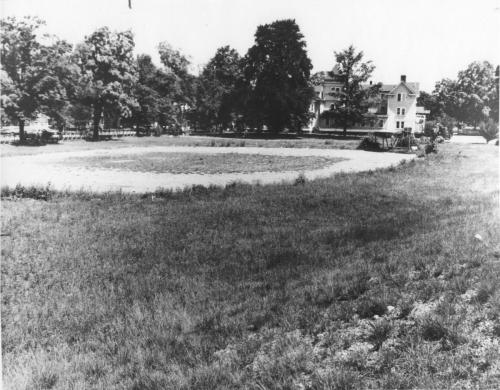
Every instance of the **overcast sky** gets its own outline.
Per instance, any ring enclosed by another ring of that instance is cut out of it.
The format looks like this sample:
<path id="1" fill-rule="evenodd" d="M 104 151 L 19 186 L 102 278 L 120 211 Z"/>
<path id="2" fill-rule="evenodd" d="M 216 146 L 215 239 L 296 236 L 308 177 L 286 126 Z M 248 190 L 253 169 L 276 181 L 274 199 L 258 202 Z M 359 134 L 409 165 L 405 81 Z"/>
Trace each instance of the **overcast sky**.
<path id="1" fill-rule="evenodd" d="M 47 31 L 76 44 L 97 28 L 106 25 L 115 30 L 131 29 L 135 33 L 136 53 L 148 53 L 158 62 L 156 46 L 162 41 L 166 41 L 189 56 L 195 67 L 205 64 L 220 46 L 229 45 L 235 48 L 243 55 L 252 44 L 257 26 L 279 19 L 294 18 L 305 37 L 308 53 L 315 71 L 332 69 L 334 62 L 334 51 L 339 51 L 351 44 L 364 51 L 366 59 L 372 60 L 377 67 L 373 75 L 373 80 L 389 83 L 398 81 L 401 74 L 406 74 L 409 81 L 419 81 L 424 90 L 431 91 L 436 81 L 447 76 L 453 78 L 473 60 L 487 60 L 498 65 L 500 45 L 500 0 L 343 0 L 132 0 L 132 9 L 128 9 L 128 0 L 0 0 L 2 16 L 36 15 L 47 21 Z"/>

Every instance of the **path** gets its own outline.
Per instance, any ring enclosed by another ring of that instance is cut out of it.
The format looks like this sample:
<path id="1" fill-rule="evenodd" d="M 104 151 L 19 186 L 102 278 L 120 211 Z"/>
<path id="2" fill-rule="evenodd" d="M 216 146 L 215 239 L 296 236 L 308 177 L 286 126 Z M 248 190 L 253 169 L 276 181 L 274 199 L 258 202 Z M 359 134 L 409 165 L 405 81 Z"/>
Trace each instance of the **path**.
<path id="1" fill-rule="evenodd" d="M 50 182 L 52 188 L 60 190 L 90 190 L 98 192 L 114 191 L 135 192 L 152 192 L 159 188 L 174 189 L 195 185 L 224 185 L 236 181 L 251 183 L 269 184 L 294 181 L 300 172 L 294 171 L 210 174 L 180 174 L 124 171 L 67 167 L 61 164 L 61 160 L 70 157 L 83 157 L 88 156 L 179 152 L 212 154 L 227 153 L 247 153 L 265 155 L 290 156 L 310 156 L 337 157 L 347 159 L 322 168 L 303 172 L 307 179 L 325 178 L 339 172 L 355 172 L 387 167 L 415 157 L 414 155 L 405 155 L 393 153 L 381 153 L 352 150 L 327 149 L 284 148 L 233 147 L 132 147 L 134 148 L 101 149 L 22 156 L 5 157 L 1 158 L 1 185 L 14 186 L 19 183 L 23 185 L 45 185 Z"/>

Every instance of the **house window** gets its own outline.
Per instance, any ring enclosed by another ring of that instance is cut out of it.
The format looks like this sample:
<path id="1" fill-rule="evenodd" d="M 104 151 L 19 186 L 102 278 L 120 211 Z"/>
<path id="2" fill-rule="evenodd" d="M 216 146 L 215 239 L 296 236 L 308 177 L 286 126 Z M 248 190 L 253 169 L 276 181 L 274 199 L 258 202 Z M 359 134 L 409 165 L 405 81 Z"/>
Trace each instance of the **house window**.
<path id="1" fill-rule="evenodd" d="M 383 120 L 379 120 L 378 127 L 383 127 Z"/>
<path id="2" fill-rule="evenodd" d="M 400 127 L 400 122 L 398 121 L 396 121 L 396 128 L 399 129 Z"/>
<path id="3" fill-rule="evenodd" d="M 336 109 L 335 104 L 331 104 L 330 106 L 330 110 L 335 110 Z"/>
<path id="4" fill-rule="evenodd" d="M 335 92 L 340 92 L 340 88 L 338 87 L 336 87 L 335 90 Z"/>
<path id="5" fill-rule="evenodd" d="M 400 115 L 401 114 L 401 110 L 398 106 L 397 111 L 397 115 Z"/>
<path id="6" fill-rule="evenodd" d="M 401 124 L 401 128 L 404 129 L 404 121 L 402 121 Z"/>
<path id="7" fill-rule="evenodd" d="M 400 101 L 404 101 L 404 94 L 398 93 L 397 95 L 397 99 L 398 103 Z"/>
<path id="8" fill-rule="evenodd" d="M 405 108 L 398 107 L 396 111 L 397 111 L 397 115 L 405 115 Z"/>
<path id="9" fill-rule="evenodd" d="M 405 115 L 405 108 L 401 108 L 401 115 Z"/>

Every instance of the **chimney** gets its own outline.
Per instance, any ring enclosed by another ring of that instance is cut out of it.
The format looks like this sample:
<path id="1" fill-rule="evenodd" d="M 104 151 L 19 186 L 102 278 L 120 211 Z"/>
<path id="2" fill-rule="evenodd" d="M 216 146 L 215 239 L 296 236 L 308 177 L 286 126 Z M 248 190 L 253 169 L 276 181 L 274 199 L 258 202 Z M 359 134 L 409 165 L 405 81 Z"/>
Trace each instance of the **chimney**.
<path id="1" fill-rule="evenodd" d="M 406 75 L 401 75 L 401 82 L 402 82 L 406 83 Z"/>

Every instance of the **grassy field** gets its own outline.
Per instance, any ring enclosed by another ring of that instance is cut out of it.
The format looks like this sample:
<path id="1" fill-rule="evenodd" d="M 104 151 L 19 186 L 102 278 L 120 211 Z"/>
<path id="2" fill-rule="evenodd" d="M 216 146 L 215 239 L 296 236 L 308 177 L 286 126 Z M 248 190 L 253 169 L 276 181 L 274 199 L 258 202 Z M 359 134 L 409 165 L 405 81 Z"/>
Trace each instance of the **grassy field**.
<path id="1" fill-rule="evenodd" d="M 125 147 L 148 146 L 202 146 L 225 147 L 287 147 L 310 148 L 356 149 L 359 144 L 359 139 L 355 138 L 346 140 L 342 139 L 251 139 L 226 138 L 203 136 L 190 136 L 182 137 L 162 136 L 160 137 L 127 137 L 104 141 L 98 143 L 85 141 L 67 141 L 56 144 L 35 147 L 31 146 L 16 146 L 5 144 L 0 144 L 0 154 L 4 157 L 19 155 L 30 155 L 44 153 L 50 153 L 98 149 L 112 149 Z"/>
<path id="2" fill-rule="evenodd" d="M 84 167 L 88 169 L 114 169 L 132 171 L 181 174 L 186 173 L 206 174 L 229 173 L 245 173 L 269 171 L 273 172 L 286 171 L 299 171 L 323 168 L 343 159 L 309 156 L 305 157 L 260 155 L 234 153 L 214 154 L 172 152 L 173 153 L 153 152 L 140 154 L 119 154 L 99 156 L 71 157 L 65 159 L 59 163 L 65 166 Z"/>
<path id="3" fill-rule="evenodd" d="M 194 188 L 180 192 L 166 191 L 147 196 L 115 194 L 58 194 L 43 190 L 17 191 L 18 196 L 47 197 L 45 201 L 12 197 L 12 193 L 3 189 L 2 214 L 2 341 L 4 389 L 308 389 L 498 388 L 500 384 L 500 233 L 498 165 L 498 148 L 486 145 L 447 145 L 442 146 L 438 154 L 387 170 L 336 176 L 330 179 L 275 186 L 230 185 L 225 188 Z"/>

